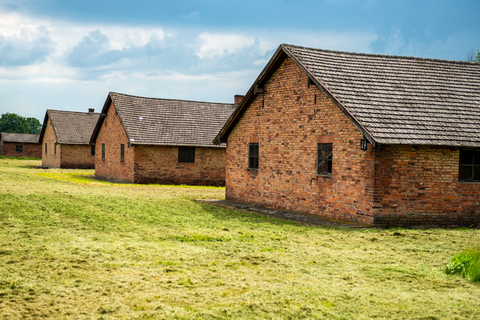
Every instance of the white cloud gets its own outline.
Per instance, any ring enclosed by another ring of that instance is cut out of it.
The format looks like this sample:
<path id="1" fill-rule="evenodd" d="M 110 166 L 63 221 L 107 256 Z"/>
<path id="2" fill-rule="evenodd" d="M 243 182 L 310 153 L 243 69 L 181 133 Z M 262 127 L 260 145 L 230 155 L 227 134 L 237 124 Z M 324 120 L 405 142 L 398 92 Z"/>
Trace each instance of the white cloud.
<path id="1" fill-rule="evenodd" d="M 228 54 L 232 54 L 239 50 L 250 46 L 255 45 L 256 39 L 252 37 L 242 36 L 244 35 L 226 34 L 221 34 L 203 33 L 199 35 L 199 38 L 203 44 L 201 46 L 197 52 L 197 56 L 201 59 L 211 59 L 217 56 Z M 263 46 L 259 47 L 264 50 Z"/>

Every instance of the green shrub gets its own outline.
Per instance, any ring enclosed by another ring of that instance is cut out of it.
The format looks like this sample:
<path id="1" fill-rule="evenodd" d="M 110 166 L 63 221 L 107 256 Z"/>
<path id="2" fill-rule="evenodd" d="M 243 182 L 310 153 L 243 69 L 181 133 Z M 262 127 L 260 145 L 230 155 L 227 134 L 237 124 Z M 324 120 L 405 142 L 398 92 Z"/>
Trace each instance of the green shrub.
<path id="1" fill-rule="evenodd" d="M 453 257 L 451 261 L 446 266 L 446 274 L 459 274 L 461 275 L 471 282 L 480 282 L 480 247 L 475 249 L 469 249 L 462 252 Z"/>

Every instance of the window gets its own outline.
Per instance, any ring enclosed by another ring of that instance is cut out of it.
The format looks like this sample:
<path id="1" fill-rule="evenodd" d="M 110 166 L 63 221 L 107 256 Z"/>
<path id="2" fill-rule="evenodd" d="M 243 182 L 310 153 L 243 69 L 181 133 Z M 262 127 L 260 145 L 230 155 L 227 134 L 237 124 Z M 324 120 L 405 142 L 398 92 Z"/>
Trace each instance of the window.
<path id="1" fill-rule="evenodd" d="M 46 155 L 47 153 L 47 143 L 45 143 L 45 150 L 44 151 Z"/>
<path id="2" fill-rule="evenodd" d="M 54 146 L 54 154 L 58 153 L 57 152 L 57 143 L 55 143 Z"/>
<path id="3" fill-rule="evenodd" d="M 122 144 L 120 146 L 120 161 L 123 162 L 125 161 L 125 146 L 126 145 Z"/>
<path id="4" fill-rule="evenodd" d="M 15 148 L 16 152 L 23 152 L 23 145 L 16 145 Z"/>
<path id="5" fill-rule="evenodd" d="M 181 163 L 194 163 L 195 157 L 195 147 L 191 147 L 182 146 L 178 147 L 178 162 Z"/>
<path id="6" fill-rule="evenodd" d="M 331 175 L 332 171 L 332 144 L 328 143 L 329 144 L 318 144 L 317 147 L 317 175 L 327 175 L 327 176 Z"/>
<path id="7" fill-rule="evenodd" d="M 259 167 L 259 144 L 257 143 L 250 143 L 249 146 L 248 164 L 248 168 L 251 169 L 258 169 Z"/>
<path id="8" fill-rule="evenodd" d="M 475 149 L 460 149 L 459 175 L 459 180 L 462 181 L 476 182 L 480 182 L 480 148 Z"/>
<path id="9" fill-rule="evenodd" d="M 105 144 L 102 144 L 102 160 L 105 160 Z"/>
<path id="10" fill-rule="evenodd" d="M 91 156 L 95 156 L 95 145 L 91 145 Z"/>

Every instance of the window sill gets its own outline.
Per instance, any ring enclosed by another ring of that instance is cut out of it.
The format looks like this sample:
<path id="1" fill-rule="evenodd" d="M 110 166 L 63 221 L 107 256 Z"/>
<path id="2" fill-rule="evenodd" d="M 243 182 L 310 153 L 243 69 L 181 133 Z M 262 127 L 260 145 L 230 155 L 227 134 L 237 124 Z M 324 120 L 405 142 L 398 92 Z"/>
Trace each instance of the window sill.
<path id="1" fill-rule="evenodd" d="M 332 178 L 332 174 L 317 174 L 317 179 L 318 177 L 327 178 Z"/>

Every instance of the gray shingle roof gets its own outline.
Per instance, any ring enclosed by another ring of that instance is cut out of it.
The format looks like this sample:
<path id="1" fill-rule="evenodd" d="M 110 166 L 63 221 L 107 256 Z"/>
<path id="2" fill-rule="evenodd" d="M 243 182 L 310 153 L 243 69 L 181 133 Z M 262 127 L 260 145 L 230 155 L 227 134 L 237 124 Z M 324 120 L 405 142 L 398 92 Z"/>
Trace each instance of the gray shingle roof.
<path id="1" fill-rule="evenodd" d="M 389 144 L 442 145 L 451 146 L 480 146 L 480 64 L 474 63 L 392 56 L 388 56 L 331 51 L 288 45 L 282 45 L 287 54 L 299 63 L 314 81 L 327 89 L 374 139 L 376 143 Z"/>
<path id="2" fill-rule="evenodd" d="M 5 142 L 18 143 L 32 143 L 36 144 L 39 143 L 39 134 L 33 134 L 13 133 L 8 133 L 2 132 L 1 135 L 1 140 Z"/>
<path id="3" fill-rule="evenodd" d="M 140 97 L 117 93 L 110 93 L 109 95 L 120 117 L 130 141 L 135 144 L 154 145 L 176 145 L 218 147 L 212 143 L 214 138 L 237 106 L 232 104 L 204 102 L 150 98 Z"/>
<path id="4" fill-rule="evenodd" d="M 63 144 L 89 144 L 93 131 L 100 115 L 99 113 L 88 113 L 67 111 L 53 110 L 47 110 L 44 122 L 40 136 L 40 139 L 43 139 L 44 134 L 48 118 L 50 118 L 51 123 L 55 133 L 58 143 Z"/>

